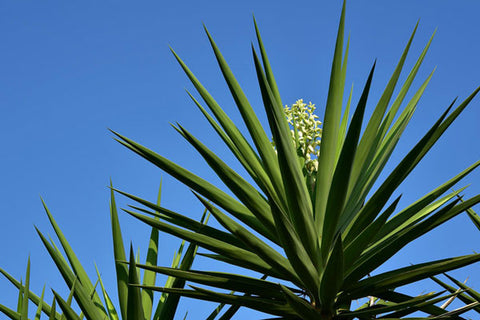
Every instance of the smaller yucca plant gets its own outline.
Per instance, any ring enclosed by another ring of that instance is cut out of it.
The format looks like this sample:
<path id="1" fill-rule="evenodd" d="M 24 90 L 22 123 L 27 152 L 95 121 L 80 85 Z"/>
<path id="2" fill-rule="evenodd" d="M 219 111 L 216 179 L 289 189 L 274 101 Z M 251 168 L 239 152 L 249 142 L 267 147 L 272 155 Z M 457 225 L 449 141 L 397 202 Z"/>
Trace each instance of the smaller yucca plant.
<path id="1" fill-rule="evenodd" d="M 46 237 L 37 229 L 39 236 L 70 290 L 68 297 L 63 297 L 52 289 L 54 297 L 52 303 L 48 304 L 44 299 L 45 286 L 40 296 L 31 291 L 29 287 L 30 279 L 30 258 L 28 261 L 25 282 L 17 280 L 4 270 L 0 268 L 0 272 L 19 290 L 17 309 L 13 310 L 0 303 L 0 311 L 13 320 L 28 320 L 29 301 L 36 306 L 34 320 L 40 320 L 43 314 L 51 320 L 79 320 L 85 318 L 89 320 L 151 320 L 173 320 L 176 315 L 180 296 L 175 294 L 162 294 L 156 303 L 154 299 L 154 291 L 139 286 L 153 286 L 156 282 L 156 273 L 148 270 L 143 271 L 143 280 L 140 279 L 140 271 L 136 266 L 137 262 L 131 245 L 128 260 L 125 250 L 118 217 L 113 188 L 111 192 L 110 210 L 117 283 L 119 308 L 116 308 L 104 286 L 99 270 L 97 268 L 97 277 L 94 282 L 87 274 L 52 215 L 44 202 L 45 211 L 66 256 L 66 258 L 52 240 L 48 241 Z M 175 254 L 171 265 L 171 269 L 187 271 L 192 265 L 197 249 L 197 245 L 189 244 L 185 251 L 183 242 Z M 148 245 L 148 251 L 143 266 L 156 266 L 158 255 L 158 230 L 152 229 Z M 180 289 L 184 287 L 186 280 L 168 277 L 164 287 Z M 223 314 L 221 319 L 228 320 L 234 315 L 239 307 L 232 307 Z M 219 317 L 224 305 L 220 304 L 210 315 L 208 319 L 213 320 Z M 202 225 L 208 219 L 206 210 L 198 224 Z M 81 311 L 77 312 L 72 305 L 74 299 Z M 160 192 L 156 204 L 160 205 Z"/>

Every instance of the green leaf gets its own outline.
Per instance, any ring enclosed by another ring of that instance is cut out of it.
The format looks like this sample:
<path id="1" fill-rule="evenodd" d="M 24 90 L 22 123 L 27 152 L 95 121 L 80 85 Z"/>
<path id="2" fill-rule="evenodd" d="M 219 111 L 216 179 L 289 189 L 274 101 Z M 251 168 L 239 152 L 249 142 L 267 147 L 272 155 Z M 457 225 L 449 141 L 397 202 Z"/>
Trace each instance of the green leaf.
<path id="1" fill-rule="evenodd" d="M 44 299 L 45 285 L 42 290 L 42 292 L 39 303 L 37 307 L 37 309 L 35 315 L 35 320 L 40 320 L 41 315 L 42 311 L 42 306 L 44 302 L 43 299 Z"/>
<path id="2" fill-rule="evenodd" d="M 67 320 L 81 320 L 81 319 L 70 306 L 66 301 L 62 299 L 60 295 L 53 290 L 52 291 L 53 293 L 56 301 L 58 301 L 59 305 L 63 312 L 63 313 Z M 91 320 L 96 319 L 103 319 L 101 318 L 94 318 Z"/>
<path id="3" fill-rule="evenodd" d="M 112 131 L 116 135 L 122 140 L 116 140 L 146 159 L 172 176 L 218 205 L 240 220 L 261 233 L 265 233 L 269 232 L 265 228 L 251 212 L 243 205 L 233 198 L 211 184 L 165 158 L 159 155 L 135 142 Z"/>
<path id="4" fill-rule="evenodd" d="M 303 174 L 297 160 L 297 156 L 292 142 L 291 135 L 282 107 L 275 99 L 269 87 L 257 56 L 252 47 L 257 75 L 261 90 L 264 104 L 277 148 L 279 164 L 282 172 L 283 182 L 287 193 L 288 211 L 288 217 L 296 233 L 303 235 L 299 239 L 311 262 L 315 266 L 320 259 L 318 247 L 318 243 L 313 223 L 313 216 L 312 205 L 309 193 L 305 184 Z M 279 219 L 285 214 L 277 214 L 276 217 L 274 212 L 280 212 L 273 206 L 271 206 L 273 213 L 278 234 L 283 234 L 279 228 Z"/>
<path id="5" fill-rule="evenodd" d="M 450 200 L 466 188 L 465 187 L 457 191 L 451 193 L 433 202 L 440 194 L 444 192 L 443 186 L 442 186 L 423 197 L 400 212 L 387 222 L 382 228 L 376 238 L 378 240 L 403 228 L 409 225 L 421 220 L 426 216 Z M 452 184 L 446 183 L 445 186 L 453 185 L 456 181 Z"/>
<path id="6" fill-rule="evenodd" d="M 147 255 L 145 265 L 156 265 L 158 260 L 158 242 L 159 234 L 158 229 L 152 228 L 149 241 Z M 151 319 L 153 303 L 153 291 L 151 291 L 147 290 L 142 290 L 142 302 L 144 314 L 147 320 Z M 156 279 L 156 273 L 145 270 L 143 278 L 143 284 L 149 286 L 155 285 Z M 160 183 L 157 199 L 157 205 L 160 206 L 161 200 L 162 180 Z"/>
<path id="7" fill-rule="evenodd" d="M 21 317 L 23 302 L 23 295 L 24 289 L 23 284 L 21 279 L 20 286 L 17 301 L 17 311 L 20 315 Z"/>
<path id="8" fill-rule="evenodd" d="M 5 305 L 0 304 L 0 312 L 1 312 L 7 316 L 9 318 L 13 320 L 20 320 L 21 316 L 20 313 L 8 308 L 9 307 L 3 306 Z"/>
<path id="9" fill-rule="evenodd" d="M 322 311 L 325 315 L 327 313 L 332 315 L 335 314 L 334 305 L 336 297 L 342 285 L 344 277 L 344 256 L 341 236 L 338 234 L 335 239 L 333 248 L 327 257 L 324 271 L 321 277 L 320 291 L 319 295 L 321 304 Z"/>
<path id="10" fill-rule="evenodd" d="M 479 88 L 447 117 L 449 111 L 453 104 L 449 106 L 439 119 L 417 144 L 403 159 L 385 181 L 368 201 L 358 214 L 352 223 L 350 229 L 346 231 L 351 236 L 358 234 L 360 230 L 362 230 L 370 223 L 374 220 L 378 213 L 388 200 L 394 191 L 420 161 L 441 135 L 466 106 L 480 89 Z"/>
<path id="11" fill-rule="evenodd" d="M 198 80 L 176 53 L 171 49 L 172 52 L 179 63 L 207 105 L 221 125 L 225 132 L 235 145 L 238 150 L 242 155 L 242 158 L 246 160 L 249 164 L 249 170 L 253 171 L 258 181 L 262 181 L 267 184 L 270 179 L 266 173 L 259 157 L 236 126 L 209 93 Z"/>
<path id="12" fill-rule="evenodd" d="M 0 273 L 6 277 L 8 281 L 10 281 L 14 286 L 20 290 L 24 291 L 24 286 L 18 281 L 4 270 L 0 268 Z M 55 319 L 60 319 L 60 314 L 56 314 L 55 313 L 47 303 L 43 303 L 42 305 L 42 309 L 45 314 L 50 315 L 54 312 L 55 316 Z M 29 295 L 29 298 L 34 304 L 38 306 L 40 303 L 40 297 L 31 291 L 30 291 L 28 297 Z"/>
<path id="13" fill-rule="evenodd" d="M 322 146 L 320 149 L 320 155 L 318 159 L 318 167 L 315 192 L 315 201 L 314 215 L 316 228 L 319 233 L 323 228 L 328 198 L 332 179 L 334 172 L 337 159 L 336 152 L 339 142 L 340 121 L 342 108 L 343 90 L 342 60 L 344 31 L 346 3 L 344 1 L 338 29 L 334 55 L 332 65 L 328 95 L 323 124 L 322 137 Z"/>
<path id="14" fill-rule="evenodd" d="M 216 132 L 239 161 L 243 166 L 252 178 L 266 194 L 268 191 L 264 189 L 264 185 L 258 177 L 257 174 L 252 167 L 248 159 L 243 155 L 235 144 L 225 132 L 222 128 L 215 120 L 193 96 L 187 90 L 187 93 L 195 104 L 199 109 Z"/>
<path id="15" fill-rule="evenodd" d="M 372 114 L 371 118 L 369 120 L 358 146 L 358 152 L 355 157 L 354 163 L 352 169 L 351 179 L 354 183 L 360 174 L 364 163 L 369 163 L 377 147 L 375 144 L 377 133 L 392 96 L 400 75 L 410 47 L 419 24 L 417 23 L 394 71 Z M 349 194 L 354 185 L 353 182 L 349 187 Z"/>
<path id="16" fill-rule="evenodd" d="M 215 319 L 220 313 L 224 307 L 226 305 L 223 303 L 221 303 L 214 309 L 206 319 L 207 320 L 215 320 Z"/>
<path id="17" fill-rule="evenodd" d="M 479 306 L 480 304 L 478 301 L 473 303 L 456 309 L 439 316 L 432 317 L 432 319 L 450 319 L 454 316 L 456 316 L 464 313 Z"/>
<path id="18" fill-rule="evenodd" d="M 192 286 L 193 290 L 155 287 L 152 290 L 177 294 L 186 297 L 227 304 L 245 306 L 260 311 L 278 315 L 296 315 L 289 306 L 275 300 L 269 299 L 255 298 L 257 297 L 242 296 L 231 294 L 220 293 Z"/>
<path id="19" fill-rule="evenodd" d="M 402 303 L 410 300 L 416 298 L 411 296 L 394 291 L 389 290 L 376 294 L 379 298 L 390 301 L 394 303 Z M 419 310 L 430 315 L 437 315 L 444 314 L 447 312 L 441 308 L 434 305 L 428 305 L 421 306 L 423 305 L 418 306 Z M 394 319 L 396 317 L 391 314 Z M 401 316 L 399 311 L 399 317 Z M 460 320 L 459 318 L 455 320 Z"/>
<path id="20" fill-rule="evenodd" d="M 200 284 L 238 292 L 242 292 L 248 294 L 267 297 L 278 299 L 283 299 L 283 294 L 278 283 L 258 279 L 241 275 L 219 272 L 214 272 L 190 270 L 181 270 L 174 268 L 169 268 L 163 267 L 138 265 L 139 268 L 150 270 L 173 277 Z M 291 291 L 296 289 L 290 288 Z"/>
<path id="21" fill-rule="evenodd" d="M 67 240 L 66 238 L 47 207 L 45 203 L 42 198 L 42 203 L 49 220 L 64 250 L 68 260 L 75 274 L 79 279 L 83 286 L 87 292 L 93 292 L 93 302 L 97 307 L 98 311 L 105 316 L 107 316 L 107 313 L 102 304 L 100 298 L 93 288 L 93 284 L 87 274 Z"/>
<path id="22" fill-rule="evenodd" d="M 399 109 L 399 108 L 408 92 L 428 51 L 436 32 L 436 29 L 430 38 L 416 62 L 414 66 L 411 70 L 400 90 L 390 109 L 385 117 L 379 130 L 379 134 L 384 137 L 388 134 L 390 134 L 389 129 Z M 392 130 L 395 126 L 395 123 L 392 127 Z"/>
<path id="23" fill-rule="evenodd" d="M 201 234 L 207 235 L 218 240 L 221 240 L 230 244 L 244 248 L 244 244 L 229 233 L 216 229 L 189 218 L 183 215 L 159 206 L 138 197 L 129 194 L 119 190 L 113 189 L 117 192 L 155 211 L 153 212 L 134 206 L 129 206 L 132 208 L 149 214 L 176 225 Z"/>
<path id="24" fill-rule="evenodd" d="M 25 279 L 25 285 L 23 288 L 23 295 L 21 307 L 20 318 L 22 320 L 28 320 L 28 311 L 29 295 L 30 289 L 29 291 L 30 275 L 30 256 L 28 259 L 26 272 Z"/>
<path id="25" fill-rule="evenodd" d="M 49 314 L 49 320 L 53 320 L 56 319 L 55 316 L 57 314 L 56 311 L 56 300 L 54 296 L 51 306 L 51 312 Z"/>
<path id="26" fill-rule="evenodd" d="M 349 96 L 344 113 L 343 114 L 339 130 L 339 138 L 342 142 L 338 144 L 336 153 L 337 155 L 337 162 L 340 155 L 344 142 L 347 130 L 348 122 L 349 122 L 349 118 L 351 103 L 353 91 L 353 84 L 352 84 Z"/>
<path id="27" fill-rule="evenodd" d="M 375 316 L 389 312 L 402 310 L 406 310 L 410 308 L 416 308 L 420 304 L 429 301 L 435 303 L 443 300 L 449 296 L 443 296 L 439 298 L 436 298 L 444 292 L 437 293 L 431 293 L 419 296 L 403 302 L 390 305 L 380 306 L 382 305 L 375 305 L 371 307 L 342 314 L 342 316 L 347 317 L 358 317 L 358 318 Z M 391 318 L 387 314 L 386 318 Z"/>
<path id="28" fill-rule="evenodd" d="M 350 284 L 354 283 L 366 275 L 370 273 L 390 258 L 407 244 L 444 222 L 452 218 L 461 211 L 456 212 L 452 210 L 457 202 L 453 202 L 445 207 L 428 219 L 418 224 L 412 225 L 370 246 L 360 258 L 355 261 L 353 265 L 346 273 L 347 274 L 345 282 Z"/>
<path id="29" fill-rule="evenodd" d="M 401 196 L 399 196 L 379 217 L 357 236 L 354 240 L 349 243 L 345 245 L 344 255 L 345 259 L 345 269 L 348 270 L 361 255 L 366 248 L 371 244 L 372 240 L 376 235 L 380 229 L 384 226 L 387 220 L 394 211 L 400 200 Z"/>
<path id="30" fill-rule="evenodd" d="M 216 218 L 218 222 L 239 239 L 253 252 L 257 254 L 260 258 L 271 266 L 275 271 L 289 279 L 293 282 L 300 284 L 302 283 L 297 274 L 290 264 L 288 260 L 279 253 L 246 229 L 244 228 L 238 223 L 231 219 L 198 195 L 195 194 L 202 203 L 212 214 Z"/>
<path id="31" fill-rule="evenodd" d="M 348 288 L 348 292 L 349 298 L 353 299 L 369 295 L 375 296 L 378 293 L 383 291 L 427 278 L 434 275 L 455 269 L 480 261 L 480 254 L 473 254 L 471 255 L 461 256 L 453 258 L 438 260 L 419 264 L 387 272 L 362 280 Z"/>
<path id="32" fill-rule="evenodd" d="M 467 213 L 470 218 L 477 228 L 478 229 L 480 230 L 480 216 L 471 208 L 467 210 Z"/>
<path id="33" fill-rule="evenodd" d="M 176 313 L 180 298 L 180 295 L 174 294 L 168 294 L 161 307 L 158 311 L 158 319 L 165 320 L 173 319 Z M 193 263 L 196 252 L 198 247 L 194 244 L 190 244 L 187 249 L 185 254 L 180 262 L 175 264 L 174 268 L 177 268 L 183 271 L 190 269 Z M 185 285 L 186 281 L 183 279 L 176 277 L 169 276 L 166 283 L 165 287 L 182 289 Z M 200 220 L 203 222 L 205 217 L 206 211 Z"/>
<path id="34" fill-rule="evenodd" d="M 393 127 L 390 131 L 387 137 L 383 138 L 381 131 L 387 124 L 383 123 L 375 139 L 375 146 L 377 146 L 373 152 L 372 159 L 365 162 L 361 171 L 361 174 L 355 182 L 352 179 L 353 189 L 347 196 L 348 200 L 345 207 L 345 213 L 341 218 L 340 225 L 344 231 L 357 214 L 360 209 L 364 206 L 366 199 L 392 154 L 402 134 L 415 111 L 418 103 L 434 72 L 432 72 L 408 103 L 404 110 L 395 123 Z"/>
<path id="35" fill-rule="evenodd" d="M 236 313 L 240 308 L 240 306 L 236 305 L 231 305 L 227 310 L 218 320 L 231 320 Z"/>
<path id="36" fill-rule="evenodd" d="M 282 181 L 285 188 L 290 218 L 298 231 L 306 231 L 305 236 L 313 238 L 314 230 L 301 225 L 303 223 L 313 222 L 312 214 L 313 215 L 310 196 L 304 182 L 303 174 L 297 160 L 296 151 L 292 142 L 290 130 L 288 126 L 282 106 L 276 101 L 265 75 L 261 69 L 259 60 L 255 52 L 252 47 L 258 79 L 262 92 L 265 108 L 273 135 L 278 155 L 278 160 L 282 174 Z M 307 248 L 311 246 L 310 250 L 316 248 L 311 243 L 307 243 Z"/>
<path id="37" fill-rule="evenodd" d="M 235 260 L 237 265 L 247 268 L 251 268 L 258 271 L 258 272 L 282 278 L 281 276 L 272 270 L 272 268 L 262 260 L 258 258 L 255 254 L 241 248 L 237 247 L 231 245 L 205 235 L 191 232 L 175 227 L 137 213 L 126 210 L 126 212 L 144 222 L 160 230 L 194 243 L 211 251 L 223 254 Z"/>
<path id="38" fill-rule="evenodd" d="M 375 67 L 374 63 L 369 75 L 365 86 L 349 127 L 338 162 L 333 176 L 331 182 L 328 199 L 324 216 L 323 227 L 321 237 L 322 260 L 325 262 L 333 244 L 333 240 L 338 228 L 338 222 L 343 212 L 352 166 L 355 155 L 361 128 L 369 91 Z"/>
<path id="39" fill-rule="evenodd" d="M 128 288 L 127 311 L 127 316 L 126 320 L 143 320 L 145 319 L 143 311 L 141 292 L 137 285 L 139 285 L 139 281 L 138 274 L 135 261 L 135 257 L 133 251 L 132 246 L 130 246 L 130 256 L 129 267 Z"/>
<path id="40" fill-rule="evenodd" d="M 163 309 L 168 309 L 167 301 L 169 294 L 167 293 L 162 293 L 157 306 L 153 319 L 156 320 L 161 320 L 165 315 Z M 172 268 L 178 268 L 180 265 L 183 251 L 185 243 L 184 239 L 174 255 L 171 265 Z M 164 287 L 171 288 L 175 281 L 174 277 L 169 276 L 166 281 Z M 138 264 L 137 267 L 141 267 Z M 155 266 L 151 266 L 151 268 Z"/>
<path id="41" fill-rule="evenodd" d="M 283 248 L 292 266 L 300 276 L 307 292 L 313 300 L 318 301 L 319 282 L 320 278 L 311 258 L 300 241 L 300 237 L 296 232 L 290 222 L 284 214 L 279 213 L 273 215 L 278 218 L 276 224 L 278 229 L 278 233 L 282 234 Z"/>
<path id="42" fill-rule="evenodd" d="M 113 245 L 113 249 L 115 264 L 117 284 L 118 298 L 122 319 L 127 319 L 127 308 L 128 286 L 128 267 L 117 262 L 118 261 L 125 261 L 126 257 L 125 252 L 122 234 L 119 222 L 118 214 L 112 182 L 110 180 L 110 213 Z"/>
<path id="43" fill-rule="evenodd" d="M 467 292 L 467 294 L 471 296 L 475 301 L 480 302 L 480 293 L 467 286 L 463 283 L 459 281 L 447 274 L 444 275 L 448 278 L 459 287 Z"/>
<path id="44" fill-rule="evenodd" d="M 207 29 L 205 28 L 207 35 L 227 84 L 245 123 L 255 145 L 259 153 L 268 178 L 261 181 L 265 186 L 264 189 L 268 190 L 270 196 L 278 201 L 278 204 L 285 208 L 287 204 L 283 203 L 285 196 L 285 191 L 276 155 L 270 141 L 265 132 L 259 120 L 237 81 Z M 259 178 L 263 178 L 261 175 Z"/>
<path id="45" fill-rule="evenodd" d="M 103 282 L 101 278 L 100 273 L 96 265 L 95 266 L 96 270 L 99 281 L 102 291 L 104 299 L 107 309 L 109 317 L 110 320 L 119 320 L 119 318 L 116 310 L 114 305 L 105 289 Z"/>
<path id="46" fill-rule="evenodd" d="M 282 285 L 280 285 L 285 295 L 285 297 L 288 303 L 296 313 L 300 316 L 305 320 L 310 320 L 321 319 L 320 314 L 314 307 L 305 300 L 297 296 L 291 291 L 287 288 Z"/>
<path id="47" fill-rule="evenodd" d="M 367 274 L 371 272 L 391 257 L 403 247 L 417 238 L 447 221 L 474 205 L 480 202 L 480 194 L 456 206 L 457 200 L 443 208 L 433 215 L 424 221 L 406 228 L 400 232 L 394 234 L 383 241 L 373 246 L 366 254 L 356 261 L 354 268 L 347 274 L 348 281 L 354 281 L 360 279 Z"/>
<path id="48" fill-rule="evenodd" d="M 78 278 L 75 278 L 72 285 L 70 289 L 70 292 L 67 298 L 66 302 L 68 306 L 71 306 L 72 304 L 73 299 L 75 291 L 75 287 L 78 282 Z M 62 314 L 62 320 L 65 320 L 65 314 Z M 79 317 L 82 318 L 83 318 L 83 313 L 81 313 Z"/>
<path id="49" fill-rule="evenodd" d="M 50 244 L 41 232 L 36 227 L 36 230 L 42 241 L 69 288 L 71 288 L 74 293 L 75 298 L 80 308 L 87 318 L 94 319 L 102 319 L 108 316 L 107 314 L 103 314 L 102 310 L 104 311 L 102 304 L 98 305 L 91 300 L 90 294 L 93 290 L 87 290 L 80 281 L 75 284 L 77 278 L 65 261 L 60 252 Z"/>
<path id="50" fill-rule="evenodd" d="M 263 233 L 259 230 L 263 235 L 272 241 L 278 243 L 272 216 L 269 209 L 269 205 L 263 196 L 252 186 L 239 175 L 236 171 L 229 167 L 217 156 L 213 152 L 207 148 L 184 128 L 179 125 L 179 131 L 187 140 L 191 144 L 192 144 L 207 162 L 210 167 L 215 171 L 217 175 L 238 198 L 255 216 L 264 226 L 268 231 L 267 233 Z"/>
<path id="51" fill-rule="evenodd" d="M 438 284 L 453 294 L 455 294 L 456 298 L 457 298 L 465 304 L 470 304 L 475 302 L 479 300 L 475 299 L 468 295 L 460 289 L 455 288 L 443 282 L 437 278 L 435 277 L 431 277 L 431 279 L 435 281 Z M 471 293 L 473 289 L 466 287 L 469 289 L 465 292 Z M 480 313 L 480 307 L 476 307 L 475 310 L 476 311 Z M 478 295 L 478 292 L 473 293 Z"/>
<path id="52" fill-rule="evenodd" d="M 264 71 L 266 75 L 266 78 L 271 89 L 273 94 L 274 94 L 276 101 L 281 105 L 283 105 L 281 99 L 277 84 L 276 83 L 270 63 L 260 34 L 255 18 L 253 18 L 255 29 L 257 39 L 262 59 L 263 63 Z"/>
<path id="53" fill-rule="evenodd" d="M 469 217 L 474 224 L 477 228 L 479 231 L 480 229 L 480 216 L 471 208 L 470 208 L 466 210 L 466 211 Z M 458 196 L 458 192 L 457 195 L 462 203 L 463 202 L 464 202 L 462 198 Z M 480 165 L 480 161 L 479 161 L 475 164 Z"/>

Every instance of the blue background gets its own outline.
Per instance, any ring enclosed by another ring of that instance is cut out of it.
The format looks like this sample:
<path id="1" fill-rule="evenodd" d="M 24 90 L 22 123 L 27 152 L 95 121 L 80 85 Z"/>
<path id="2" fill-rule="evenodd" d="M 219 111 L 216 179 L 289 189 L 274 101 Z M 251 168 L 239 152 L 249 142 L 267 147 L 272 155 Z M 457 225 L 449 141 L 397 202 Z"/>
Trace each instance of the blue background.
<path id="1" fill-rule="evenodd" d="M 172 46 L 234 119 L 239 120 L 202 28 L 202 22 L 206 24 L 262 119 L 260 97 L 250 51 L 250 42 L 255 40 L 252 13 L 257 19 L 279 86 L 283 102 L 290 104 L 299 98 L 316 103 L 320 115 L 324 110 L 334 42 L 341 6 L 341 1 L 177 1 L 101 1 L 66 2 L 46 1 L 0 1 L 0 105 L 0 178 L 0 266 L 18 278 L 23 277 L 28 255 L 32 261 L 32 289 L 39 293 L 44 284 L 66 294 L 67 290 L 32 226 L 53 235 L 39 200 L 43 197 L 87 270 L 94 278 L 96 262 L 111 296 L 116 297 L 108 202 L 110 177 L 118 188 L 151 200 L 155 200 L 159 181 L 163 177 L 163 205 L 196 218 L 200 216 L 202 209 L 187 189 L 114 141 L 106 128 L 111 128 L 143 144 L 212 181 L 218 182 L 209 169 L 169 124 L 178 121 L 226 159 L 232 160 L 183 90 L 193 88 L 175 61 L 167 46 Z M 407 0 L 399 2 L 375 0 L 357 1 L 348 2 L 346 29 L 351 35 L 348 84 L 354 83 L 354 102 L 374 60 L 378 59 L 369 106 L 371 111 L 390 75 L 418 19 L 420 24 L 405 70 L 409 70 L 436 27 L 438 32 L 414 85 L 416 89 L 434 68 L 438 68 L 387 170 L 400 160 L 457 95 L 462 100 L 480 84 L 479 1 L 459 1 Z M 402 186 L 399 191 L 404 194 L 399 208 L 404 207 L 480 158 L 480 101 L 477 97 Z M 480 249 L 480 233 L 464 214 L 408 246 L 380 270 L 436 259 L 471 253 Z M 120 214 L 125 241 L 132 241 L 144 260 L 149 229 L 125 214 Z M 183 300 L 178 318 L 182 320 L 185 310 L 190 310 L 189 319 L 203 319 L 215 305 Z M 180 242 L 176 239 L 161 233 L 159 265 L 167 265 Z M 0 303 L 16 308 L 16 290 L 5 280 L 0 280 Z M 470 275 L 469 284 L 480 289 L 477 265 L 451 273 L 463 280 Z M 475 172 L 459 185 L 473 184 L 464 192 L 467 197 L 480 193 L 479 173 Z M 418 294 L 439 289 L 429 281 L 406 292 Z M 224 267 L 199 258 L 194 267 L 208 269 Z M 243 319 L 256 313 L 241 310 L 237 319 Z M 119 205 L 125 208 L 126 202 L 120 198 Z"/>

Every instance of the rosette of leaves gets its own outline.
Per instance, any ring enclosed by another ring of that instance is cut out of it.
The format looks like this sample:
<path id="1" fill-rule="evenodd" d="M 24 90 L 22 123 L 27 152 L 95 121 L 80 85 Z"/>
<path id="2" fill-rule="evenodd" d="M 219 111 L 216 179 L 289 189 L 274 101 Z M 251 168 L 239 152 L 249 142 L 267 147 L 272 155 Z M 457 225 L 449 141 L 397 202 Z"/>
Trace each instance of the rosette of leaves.
<path id="1" fill-rule="evenodd" d="M 129 252 L 128 263 L 118 217 L 113 188 L 111 194 L 110 211 L 118 293 L 119 308 L 116 308 L 104 286 L 99 270 L 96 267 L 97 277 L 95 281 L 89 277 L 63 233 L 43 201 L 46 213 L 64 252 L 66 258 L 52 240 L 48 240 L 37 228 L 39 236 L 70 290 L 68 297 L 62 297 L 59 293 L 52 289 L 54 297 L 51 305 L 45 299 L 45 286 L 40 296 L 30 290 L 30 259 L 28 260 L 25 281 L 19 281 L 0 267 L 0 273 L 6 277 L 19 291 L 17 309 L 12 309 L 0 304 L 0 311 L 10 319 L 17 320 L 29 320 L 29 304 L 35 304 L 34 320 L 45 318 L 52 320 L 79 320 L 85 318 L 91 320 L 148 320 L 173 320 L 178 313 L 177 311 L 180 295 L 164 293 L 158 298 L 154 300 L 154 290 L 140 288 L 139 285 L 150 286 L 155 285 L 157 272 L 145 270 L 141 279 L 139 269 L 135 266 L 138 262 L 131 247 Z M 190 244 L 185 251 L 183 241 L 172 261 L 171 269 L 187 271 L 192 265 L 197 249 L 196 245 Z M 148 245 L 148 249 L 144 266 L 156 266 L 158 255 L 158 243 L 159 233 L 157 229 L 152 228 Z M 224 304 L 220 304 L 208 317 L 208 320 L 222 319 L 229 320 L 239 308 L 231 307 L 221 315 Z M 184 287 L 186 280 L 172 277 L 168 277 L 164 287 L 180 289 Z M 199 224 L 203 225 L 207 216 L 205 211 Z M 160 205 L 160 198 L 161 192 L 159 191 L 157 205 Z M 72 304 L 75 300 L 80 312 Z M 183 319 L 187 319 L 187 313 Z"/>
<path id="2" fill-rule="evenodd" d="M 264 128 L 212 37 L 207 34 L 222 73 L 244 121 L 250 137 L 241 131 L 175 52 L 175 56 L 210 111 L 191 95 L 193 101 L 254 182 L 249 182 L 179 123 L 175 128 L 198 152 L 231 192 L 233 196 L 170 160 L 114 131 L 119 142 L 186 185 L 223 227 L 199 229 L 197 223 L 185 216 L 136 197 L 129 196 L 146 207 L 142 211 L 127 209 L 128 213 L 155 228 L 196 244 L 209 251 L 201 254 L 208 258 L 241 267 L 267 277 L 263 279 L 222 272 L 220 268 L 214 271 L 197 270 L 183 271 L 165 267 L 137 266 L 141 268 L 191 281 L 190 288 L 177 289 L 145 286 L 150 289 L 195 298 L 251 308 L 284 319 L 340 319 L 403 318 L 419 310 L 426 316 L 439 316 L 447 312 L 435 304 L 443 299 L 438 293 L 415 297 L 401 293 L 397 288 L 480 260 L 480 255 L 475 254 L 431 261 L 382 272 L 375 271 L 406 245 L 479 202 L 479 194 L 460 203 L 455 196 L 462 191 L 448 192 L 451 188 L 478 166 L 480 162 L 475 163 L 436 188 L 421 195 L 411 204 L 399 207 L 399 186 L 477 94 L 480 87 L 457 106 L 452 102 L 425 134 L 390 172 L 383 172 L 384 180 L 379 182 L 379 177 L 412 116 L 432 74 L 427 77 L 409 100 L 405 98 L 430 45 L 430 39 L 403 83 L 399 84 L 399 78 L 417 27 L 416 26 L 369 120 L 364 118 L 374 67 L 368 76 L 361 95 L 351 115 L 348 107 L 343 105 L 348 51 L 348 41 L 344 49 L 344 3 L 336 41 L 322 131 L 322 139 L 313 187 L 309 185 L 302 167 L 304 163 L 296 149 L 298 141 L 293 141 L 277 85 L 259 33 L 256 27 L 260 58 L 252 45 L 253 58 L 269 128 Z M 353 301 L 368 298 L 379 299 L 385 303 L 354 308 Z M 276 151 L 271 145 L 269 136 L 273 136 Z"/>

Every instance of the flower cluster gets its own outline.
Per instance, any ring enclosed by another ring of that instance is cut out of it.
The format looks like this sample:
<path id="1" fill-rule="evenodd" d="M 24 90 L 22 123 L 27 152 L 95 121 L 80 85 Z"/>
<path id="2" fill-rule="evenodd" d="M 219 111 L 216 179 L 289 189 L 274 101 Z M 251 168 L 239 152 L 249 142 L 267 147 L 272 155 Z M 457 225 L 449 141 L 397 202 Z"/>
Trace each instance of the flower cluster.
<path id="1" fill-rule="evenodd" d="M 303 102 L 303 99 L 298 99 L 291 107 L 285 106 L 284 111 L 287 119 L 291 127 L 292 138 L 295 140 L 295 127 L 298 134 L 297 151 L 298 149 L 305 160 L 305 167 L 310 174 L 318 169 L 318 158 L 320 150 L 320 144 L 322 132 L 321 125 L 321 121 L 317 120 L 318 116 L 314 114 L 316 107 L 310 101 L 308 105 Z"/>

